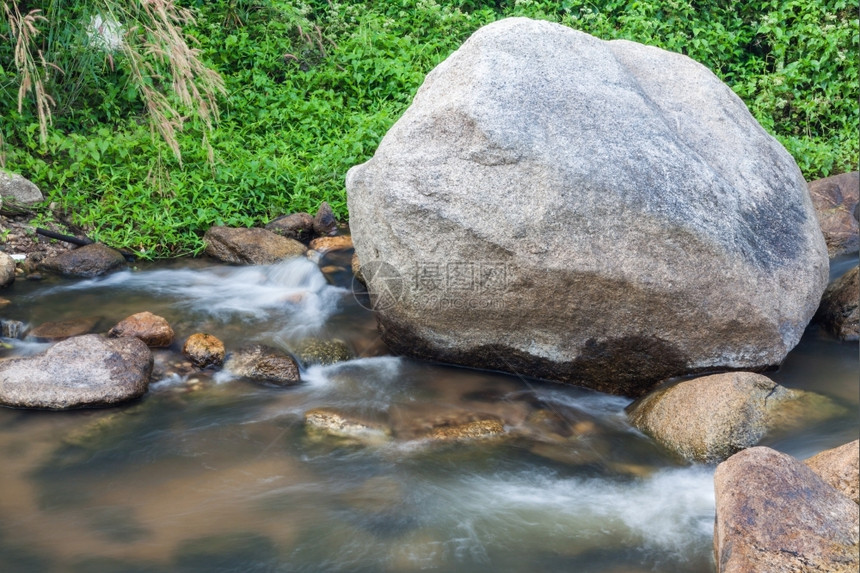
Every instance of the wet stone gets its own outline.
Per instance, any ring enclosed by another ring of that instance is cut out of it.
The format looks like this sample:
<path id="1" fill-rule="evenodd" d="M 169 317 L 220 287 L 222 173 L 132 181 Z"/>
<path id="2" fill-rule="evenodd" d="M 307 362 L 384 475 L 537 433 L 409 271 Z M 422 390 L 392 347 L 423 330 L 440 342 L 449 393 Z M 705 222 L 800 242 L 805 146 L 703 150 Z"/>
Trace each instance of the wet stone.
<path id="1" fill-rule="evenodd" d="M 63 340 L 71 337 L 91 333 L 101 318 L 97 317 L 81 317 L 60 321 L 43 323 L 30 330 L 28 334 L 28 339 L 41 342 L 47 342 Z"/>
<path id="2" fill-rule="evenodd" d="M 21 321 L 15 320 L 0 320 L 0 337 L 6 338 L 17 339 L 23 338 L 27 326 Z"/>
<path id="3" fill-rule="evenodd" d="M 301 382 L 298 365 L 292 357 L 281 351 L 265 345 L 253 344 L 244 347 L 233 354 L 225 363 L 225 368 L 237 376 L 259 382 L 263 382 L 281 386 L 291 386 Z"/>
<path id="4" fill-rule="evenodd" d="M 338 339 L 325 340 L 321 339 L 312 338 L 305 339 L 295 345 L 294 353 L 303 366 L 314 364 L 328 365 L 340 362 L 347 361 L 353 358 L 353 353 L 349 346 L 343 341 Z"/>
<path id="5" fill-rule="evenodd" d="M 322 202 L 313 220 L 313 227 L 314 233 L 318 236 L 326 236 L 335 234 L 337 231 L 337 224 L 336 219 L 330 205 L 326 202 Z"/>
<path id="6" fill-rule="evenodd" d="M 16 264 L 13 258 L 5 253 L 0 252 L 0 288 L 10 285 L 15 279 Z"/>
<path id="7" fill-rule="evenodd" d="M 118 251 L 100 243 L 93 243 L 49 257 L 40 263 L 40 269 L 65 276 L 80 277 L 88 278 L 102 275 L 127 266 L 124 256 Z"/>
<path id="8" fill-rule="evenodd" d="M 317 251 L 323 253 L 331 251 L 353 249 L 352 237 L 344 235 L 339 236 L 329 236 L 316 238 L 310 242 L 309 248 Z"/>
<path id="9" fill-rule="evenodd" d="M 368 445 L 376 445 L 389 441 L 391 437 L 390 429 L 376 422 L 361 419 L 332 408 L 316 408 L 305 412 L 304 417 L 305 423 L 312 436 L 321 434 L 341 438 L 346 438 L 352 441 Z"/>
<path id="10" fill-rule="evenodd" d="M 309 213 L 300 212 L 282 216 L 273 220 L 265 226 L 266 229 L 285 237 L 299 241 L 303 243 L 307 243 L 313 238 L 314 228 L 314 219 Z"/>
<path id="11" fill-rule="evenodd" d="M 214 336 L 206 333 L 195 333 L 188 337 L 182 349 L 182 353 L 196 366 L 200 368 L 213 367 L 219 366 L 223 363 L 225 356 L 225 348 L 223 342 Z"/>
<path id="12" fill-rule="evenodd" d="M 147 311 L 131 315 L 110 329 L 108 337 L 136 337 L 152 348 L 166 347 L 173 343 L 174 333 L 167 320 L 162 317 L 153 314 Z"/>
<path id="13" fill-rule="evenodd" d="M 448 423 L 436 426 L 430 430 L 426 437 L 431 440 L 438 441 L 463 441 L 478 440 L 498 437 L 505 434 L 505 430 L 504 425 L 500 419 L 495 417 L 487 416 L 476 420 L 459 423 Z"/>

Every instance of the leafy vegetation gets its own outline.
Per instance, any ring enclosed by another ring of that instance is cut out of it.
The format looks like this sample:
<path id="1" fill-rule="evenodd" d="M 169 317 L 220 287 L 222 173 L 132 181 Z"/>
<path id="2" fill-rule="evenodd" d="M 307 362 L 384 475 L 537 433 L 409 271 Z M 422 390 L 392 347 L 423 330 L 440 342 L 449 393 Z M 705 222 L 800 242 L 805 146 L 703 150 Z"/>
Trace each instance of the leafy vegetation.
<path id="1" fill-rule="evenodd" d="M 153 257 L 196 253 L 202 248 L 201 235 L 211 224 L 259 225 L 284 212 L 312 211 L 325 199 L 341 218 L 347 217 L 343 181 L 348 168 L 369 158 L 386 131 L 409 104 L 423 77 L 480 26 L 506 16 L 519 15 L 556 21 L 606 39 L 625 38 L 687 54 L 712 69 L 744 99 L 757 119 L 788 148 L 808 179 L 858 168 L 858 23 L 856 7 L 840 0 L 769 0 L 742 4 L 720 0 L 590 0 L 462 0 L 448 3 L 437 0 L 307 1 L 300 3 L 271 0 L 184 0 L 175 10 L 191 10 L 196 20 L 180 19 L 189 49 L 224 81 L 197 70 L 193 80 L 209 77 L 208 102 L 217 101 L 221 116 L 214 131 L 206 123 L 215 119 L 172 92 L 170 61 L 151 56 L 146 70 L 134 72 L 134 56 L 93 42 L 92 25 L 96 16 L 138 31 L 138 54 L 150 56 L 143 47 L 152 42 L 132 5 L 173 5 L 165 0 L 126 2 L 124 12 L 113 2 L 65 3 L 54 1 L 16 3 L 42 9 L 49 21 L 36 20 L 35 54 L 54 58 L 33 57 L 32 78 L 44 79 L 45 94 L 54 99 L 51 122 L 42 134 L 38 106 L 27 100 L 18 111 L 18 89 L 23 78 L 14 62 L 17 32 L 6 24 L 0 31 L 7 41 L 0 46 L 0 122 L 6 166 L 36 182 L 65 215 L 100 240 Z M 162 95 L 174 139 L 153 136 L 150 126 L 152 92 Z"/>

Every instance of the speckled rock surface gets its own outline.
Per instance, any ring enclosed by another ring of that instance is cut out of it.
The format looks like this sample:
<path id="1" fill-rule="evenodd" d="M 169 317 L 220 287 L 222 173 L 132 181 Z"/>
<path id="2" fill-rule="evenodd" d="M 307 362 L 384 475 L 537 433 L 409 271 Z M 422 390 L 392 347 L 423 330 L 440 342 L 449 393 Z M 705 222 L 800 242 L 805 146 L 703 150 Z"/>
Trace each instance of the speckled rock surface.
<path id="1" fill-rule="evenodd" d="M 186 339 L 181 352 L 196 366 L 200 368 L 213 367 L 221 366 L 225 358 L 225 347 L 222 341 L 212 335 L 205 333 L 194 333 Z"/>
<path id="2" fill-rule="evenodd" d="M 89 278 L 102 275 L 126 267 L 126 261 L 123 255 L 118 251 L 100 243 L 93 243 L 76 249 L 63 252 L 49 257 L 39 264 L 39 269 L 65 276 Z"/>
<path id="3" fill-rule="evenodd" d="M 109 337 L 135 337 L 141 340 L 150 347 L 155 348 L 170 346 L 174 339 L 174 332 L 165 318 L 155 315 L 150 312 L 146 311 L 129 316 L 121 321 L 107 332 Z"/>
<path id="4" fill-rule="evenodd" d="M 260 382 L 264 382 L 280 386 L 288 386 L 298 384 L 301 380 L 298 365 L 292 357 L 285 353 L 274 348 L 259 344 L 251 344 L 241 348 L 230 356 L 224 364 L 225 368 L 237 376 Z"/>
<path id="5" fill-rule="evenodd" d="M 860 538 L 860 506 L 829 485 L 804 464 L 790 456 L 765 447 L 754 447 L 736 454 L 718 466 L 715 473 L 716 516 L 714 544 L 716 562 L 720 573 L 855 573 L 860 565 L 858 542 Z"/>
<path id="6" fill-rule="evenodd" d="M 804 178 L 786 150 L 759 125 L 732 90 L 701 65 L 684 56 L 627 41 L 604 41 L 556 24 L 512 17 L 483 27 L 427 76 L 412 104 L 383 139 L 372 159 L 349 170 L 346 182 L 352 239 L 362 265 L 389 264 L 391 272 L 374 274 L 368 285 L 372 300 L 390 290 L 393 303 L 376 309 L 384 340 L 396 352 L 433 360 L 501 370 L 582 385 L 613 393 L 639 396 L 666 377 L 715 369 L 754 369 L 779 363 L 800 338 L 827 284 L 829 259 Z"/>
<path id="7" fill-rule="evenodd" d="M 0 403 L 12 407 L 46 409 L 63 409 L 108 406 L 140 397 L 147 391 L 153 364 L 153 359 L 149 348 L 137 338 L 107 339 L 95 334 L 73 337 L 58 343 L 41 354 L 0 362 Z"/>
<path id="8" fill-rule="evenodd" d="M 0 252 L 0 288 L 10 285 L 15 279 L 15 268 L 16 264 L 13 258 L 5 253 Z"/>
<path id="9" fill-rule="evenodd" d="M 269 230 L 258 228 L 238 228 L 214 226 L 205 233 L 204 238 L 206 245 L 206 254 L 225 263 L 241 265 L 256 265 L 273 264 L 292 257 L 303 256 L 308 249 L 298 241 L 277 234 Z"/>
<path id="10" fill-rule="evenodd" d="M 856 503 L 860 504 L 860 440 L 856 440 L 842 446 L 824 451 L 803 461 L 809 467 L 826 482 L 851 499 Z"/>
<path id="11" fill-rule="evenodd" d="M 830 332 L 841 339 L 847 341 L 855 341 L 860 340 L 860 267 L 856 266 L 829 285 L 824 294 L 815 318 Z"/>
<path id="12" fill-rule="evenodd" d="M 860 236 L 858 236 L 858 223 L 853 214 L 860 203 L 860 171 L 841 174 L 809 182 L 809 189 L 825 239 L 831 257 L 858 251 L 860 244 Z"/>

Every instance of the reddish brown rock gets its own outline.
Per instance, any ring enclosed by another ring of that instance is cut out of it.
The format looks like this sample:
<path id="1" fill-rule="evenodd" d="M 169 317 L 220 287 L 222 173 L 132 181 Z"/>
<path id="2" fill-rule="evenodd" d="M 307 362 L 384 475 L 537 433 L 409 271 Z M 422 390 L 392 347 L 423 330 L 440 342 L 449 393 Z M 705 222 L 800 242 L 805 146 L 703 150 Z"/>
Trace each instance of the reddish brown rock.
<path id="1" fill-rule="evenodd" d="M 260 265 L 273 264 L 285 259 L 304 255 L 307 249 L 303 244 L 296 240 L 284 237 L 266 229 L 256 228 L 238 228 L 215 226 L 208 230 L 204 236 L 204 241 L 206 245 L 206 253 L 210 256 L 226 263 L 244 265 Z"/>
<path id="2" fill-rule="evenodd" d="M 860 440 L 856 440 L 842 446 L 824 451 L 803 461 L 808 466 L 826 482 L 851 499 L 856 503 L 860 504 Z"/>
<path id="3" fill-rule="evenodd" d="M 715 473 L 716 516 L 714 546 L 717 569 L 720 573 L 768 573 L 797 572 L 856 573 L 860 564 L 858 553 L 860 538 L 860 507 L 831 486 L 800 461 L 767 447 L 754 447 L 736 454 L 718 466 Z"/>
<path id="4" fill-rule="evenodd" d="M 223 342 L 214 336 L 204 333 L 195 333 L 188 337 L 182 349 L 182 353 L 197 367 L 204 368 L 211 366 L 219 366 L 223 363 L 225 356 L 225 348 Z"/>
<path id="5" fill-rule="evenodd" d="M 841 174 L 818 180 L 809 183 L 809 190 L 827 246 L 829 253 L 831 257 L 858 251 L 860 240 L 858 236 L 858 223 L 853 214 L 860 200 L 860 171 Z"/>
<path id="6" fill-rule="evenodd" d="M 113 327 L 108 333 L 108 337 L 136 337 L 152 348 L 165 347 L 169 346 L 174 341 L 174 332 L 167 321 L 162 317 L 153 314 L 147 311 L 131 315 Z"/>
<path id="7" fill-rule="evenodd" d="M 815 319 L 834 335 L 845 341 L 857 341 L 860 337 L 860 269 L 856 265 L 854 268 L 828 286 L 822 298 L 821 304 L 816 314 Z"/>
<path id="8" fill-rule="evenodd" d="M 102 275 L 126 266 L 125 258 L 121 253 L 100 243 L 93 243 L 49 257 L 39 264 L 39 268 L 43 270 L 66 276 L 81 277 L 88 278 Z"/>

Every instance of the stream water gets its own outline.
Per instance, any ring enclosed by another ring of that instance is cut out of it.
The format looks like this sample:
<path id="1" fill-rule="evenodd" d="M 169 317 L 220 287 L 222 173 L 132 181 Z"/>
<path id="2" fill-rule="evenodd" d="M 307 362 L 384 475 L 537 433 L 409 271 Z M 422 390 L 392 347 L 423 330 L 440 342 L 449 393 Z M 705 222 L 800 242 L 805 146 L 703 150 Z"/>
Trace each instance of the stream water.
<path id="1" fill-rule="evenodd" d="M 0 568 L 4 573 L 21 572 L 382 572 L 435 571 L 713 572 L 712 541 L 714 513 L 713 466 L 681 463 L 630 426 L 623 413 L 629 399 L 519 377 L 420 362 L 388 355 L 378 340 L 374 318 L 351 289 L 351 274 L 344 269 L 325 274 L 304 258 L 269 267 L 227 267 L 200 260 L 145 265 L 95 280 L 19 281 L 1 294 L 12 302 L 0 311 L 0 318 L 31 324 L 93 316 L 101 333 L 127 316 L 145 309 L 168 319 L 176 332 L 175 348 L 155 351 L 159 375 L 142 401 L 114 409 L 49 412 L 0 409 Z M 773 378 L 787 386 L 826 394 L 849 408 L 846 415 L 764 440 L 766 444 L 801 458 L 858 438 L 858 346 L 839 342 L 813 325 Z M 270 387 L 207 372 L 172 371 L 182 340 L 200 330 L 220 337 L 229 350 L 253 341 L 285 349 L 308 337 L 345 340 L 358 358 L 327 366 L 304 366 L 301 385 L 288 388 Z M 303 412 L 324 405 L 390 424 L 398 439 L 367 445 L 309 434 L 304 425 Z M 511 431 L 507 439 L 437 444 L 408 437 L 433 420 L 467 419 L 475 414 L 499 415 Z M 42 351 L 47 344 L 7 339 L 6 357 Z M 323 264 L 348 267 L 348 256 L 333 254 Z M 835 263 L 834 274 L 846 271 L 853 261 Z"/>

